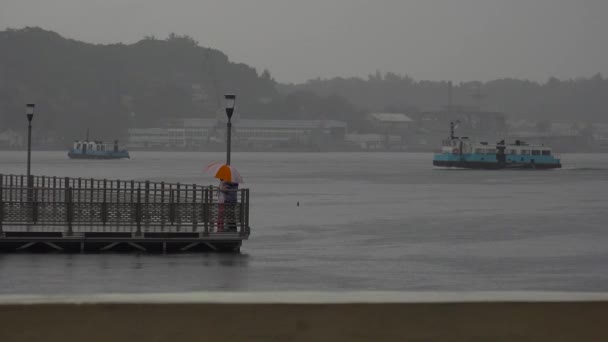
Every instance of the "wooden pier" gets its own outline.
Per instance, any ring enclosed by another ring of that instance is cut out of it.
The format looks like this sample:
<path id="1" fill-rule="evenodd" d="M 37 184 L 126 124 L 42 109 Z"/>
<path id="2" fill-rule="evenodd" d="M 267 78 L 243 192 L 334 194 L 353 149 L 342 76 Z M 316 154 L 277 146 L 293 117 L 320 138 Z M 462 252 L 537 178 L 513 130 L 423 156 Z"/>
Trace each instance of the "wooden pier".
<path id="1" fill-rule="evenodd" d="M 218 187 L 174 183 L 50 177 L 17 175 L 0 175 L 0 252 L 105 252 L 109 251 L 120 252 L 132 251 L 145 252 L 193 252 L 202 251 L 239 252 L 242 242 L 250 236 L 249 217 L 249 189 L 237 189 L 230 197 L 236 199 L 230 203 L 220 203 Z"/>

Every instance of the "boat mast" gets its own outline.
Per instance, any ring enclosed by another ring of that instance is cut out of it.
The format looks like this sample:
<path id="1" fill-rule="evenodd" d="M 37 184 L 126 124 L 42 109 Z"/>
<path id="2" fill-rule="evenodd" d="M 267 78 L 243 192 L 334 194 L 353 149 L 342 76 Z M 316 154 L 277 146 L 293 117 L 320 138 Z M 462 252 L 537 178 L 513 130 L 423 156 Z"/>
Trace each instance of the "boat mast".
<path id="1" fill-rule="evenodd" d="M 454 139 L 454 122 L 450 122 L 450 139 Z"/>
<path id="2" fill-rule="evenodd" d="M 447 107 L 448 112 L 448 116 L 450 116 L 452 111 L 453 101 L 453 85 L 452 81 L 449 81 L 448 84 L 448 109 Z"/>
<path id="3" fill-rule="evenodd" d="M 450 122 L 450 139 L 455 139 L 455 137 L 454 133 L 455 129 L 460 122 L 461 121 L 457 120 L 454 122 Z"/>

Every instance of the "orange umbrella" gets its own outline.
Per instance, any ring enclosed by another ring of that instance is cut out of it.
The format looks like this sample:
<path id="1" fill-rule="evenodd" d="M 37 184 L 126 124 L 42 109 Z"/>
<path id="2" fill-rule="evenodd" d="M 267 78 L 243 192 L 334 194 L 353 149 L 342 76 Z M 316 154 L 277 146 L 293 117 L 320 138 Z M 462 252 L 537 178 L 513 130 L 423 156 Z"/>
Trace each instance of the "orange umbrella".
<path id="1" fill-rule="evenodd" d="M 209 165 L 205 168 L 205 172 L 212 175 L 216 178 L 232 183 L 243 183 L 243 179 L 237 169 L 230 165 L 224 163 L 216 162 Z"/>

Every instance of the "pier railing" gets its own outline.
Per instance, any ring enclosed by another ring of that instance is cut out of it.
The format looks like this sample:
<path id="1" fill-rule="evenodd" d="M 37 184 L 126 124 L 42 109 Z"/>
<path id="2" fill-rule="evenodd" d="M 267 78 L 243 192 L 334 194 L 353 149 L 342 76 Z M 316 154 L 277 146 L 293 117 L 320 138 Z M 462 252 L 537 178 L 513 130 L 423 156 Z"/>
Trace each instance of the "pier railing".
<path id="1" fill-rule="evenodd" d="M 237 233 L 242 237 L 249 236 L 249 189 L 230 190 L 221 193 L 217 187 L 175 183 L 58 177 L 31 176 L 29 183 L 26 175 L 0 175 L 0 233 L 8 236 L 13 232 L 60 232 L 67 236 L 89 234 L 97 232 L 111 232 L 150 236 L 174 233 L 208 236 L 214 234 Z M 220 202 L 220 195 L 228 199 Z"/>

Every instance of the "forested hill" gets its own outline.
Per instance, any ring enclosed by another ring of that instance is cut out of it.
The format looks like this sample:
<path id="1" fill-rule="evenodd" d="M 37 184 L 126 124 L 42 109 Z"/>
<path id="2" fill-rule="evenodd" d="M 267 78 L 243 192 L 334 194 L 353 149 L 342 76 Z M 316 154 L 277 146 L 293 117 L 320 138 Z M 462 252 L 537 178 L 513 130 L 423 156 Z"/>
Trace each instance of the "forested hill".
<path id="1" fill-rule="evenodd" d="M 134 44 L 96 45 L 64 38 L 56 33 L 38 28 L 0 31 L 0 131 L 7 129 L 21 130 L 26 126 L 24 103 L 36 103 L 34 126 L 36 137 L 50 136 L 67 141 L 83 136 L 87 127 L 99 138 L 108 139 L 125 136 L 126 129 L 131 126 L 154 126 L 167 117 L 214 117 L 223 104 L 223 94 L 230 91 L 239 94 L 237 105 L 251 113 L 267 113 L 269 105 L 277 98 L 275 83 L 268 72 L 258 73 L 255 69 L 244 64 L 233 63 L 220 51 L 202 47 L 190 37 L 172 34 L 166 39 L 145 38 Z"/>
<path id="2" fill-rule="evenodd" d="M 505 112 L 511 117 L 535 120 L 575 120 L 595 122 L 608 122 L 608 80 L 599 73 L 590 77 L 571 80 L 560 80 L 553 77 L 542 83 L 516 79 L 501 79 L 488 82 L 474 82 L 454 83 L 452 90 L 453 105 L 479 106 L 484 109 Z M 378 72 L 366 78 L 340 78 L 311 80 L 303 84 L 281 85 L 281 92 L 290 93 L 296 91 L 311 91 L 320 96 L 331 94 L 341 96 L 362 110 L 392 110 L 436 108 L 448 104 L 448 82 L 417 81 L 409 77 L 391 73 L 382 74 Z"/>
<path id="3" fill-rule="evenodd" d="M 365 130 L 367 124 L 364 118 L 365 111 L 420 110 L 439 107 L 448 104 L 447 82 L 420 81 L 392 73 L 370 75 L 367 79 L 351 78 L 318 79 L 296 85 L 278 85 L 267 70 L 258 71 L 248 65 L 231 62 L 225 54 L 217 50 L 202 47 L 190 37 L 171 34 L 165 39 L 146 37 L 134 44 L 97 45 L 64 38 L 56 33 L 39 28 L 0 30 L 0 132 L 11 129 L 24 133 L 26 125 L 24 103 L 35 103 L 34 140 L 52 138 L 65 144 L 84 135 L 87 128 L 91 129 L 92 137 L 105 140 L 125 138 L 128 127 L 156 127 L 169 118 L 198 117 L 215 117 L 223 105 L 223 94 L 230 91 L 238 94 L 237 111 L 250 118 L 313 119 L 332 119 L 348 121 L 350 130 Z M 572 80 L 550 79 L 544 83 L 513 79 L 503 79 L 484 83 L 478 82 L 458 83 L 453 86 L 453 105 L 479 105 L 485 109 L 505 112 L 511 116 L 537 120 L 570 120 L 607 122 L 608 79 L 598 74 L 591 77 Z"/>

